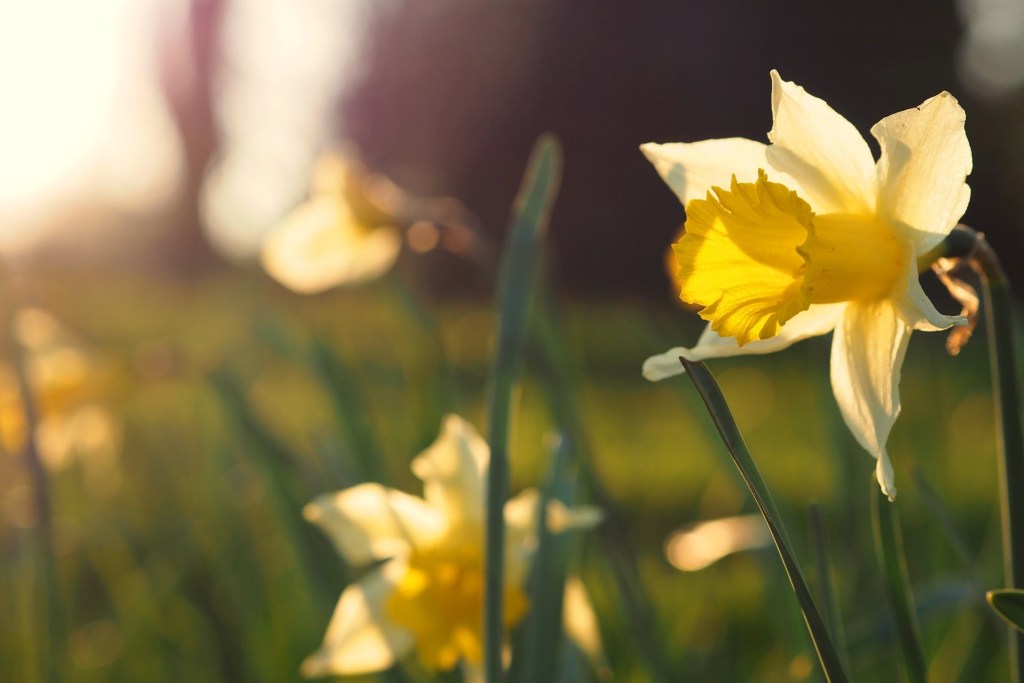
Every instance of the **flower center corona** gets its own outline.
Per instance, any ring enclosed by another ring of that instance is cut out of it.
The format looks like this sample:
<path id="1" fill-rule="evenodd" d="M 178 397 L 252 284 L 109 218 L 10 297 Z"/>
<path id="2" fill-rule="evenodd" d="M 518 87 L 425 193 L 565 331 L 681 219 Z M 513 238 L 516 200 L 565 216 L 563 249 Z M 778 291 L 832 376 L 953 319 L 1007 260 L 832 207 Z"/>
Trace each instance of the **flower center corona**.
<path id="1" fill-rule="evenodd" d="M 815 215 L 808 204 L 785 185 L 768 181 L 765 171 L 761 170 L 755 183 L 739 183 L 734 175 L 729 192 L 716 186 L 706 199 L 689 201 L 685 233 L 673 246 L 679 266 L 680 294 L 682 301 L 703 307 L 699 313 L 719 335 L 735 337 L 740 345 L 777 335 L 788 320 L 813 304 L 876 300 L 888 296 L 911 255 L 910 247 L 901 243 L 888 225 L 871 215 L 837 214 Z"/>
<path id="2" fill-rule="evenodd" d="M 410 556 L 407 569 L 386 604 L 387 616 L 396 624 L 410 631 L 414 637 L 418 656 L 424 666 L 432 670 L 451 670 L 461 658 L 473 664 L 482 664 L 484 573 L 479 544 L 467 544 L 461 548 L 440 548 L 429 552 L 419 551 Z M 510 627 L 519 622 L 526 613 L 527 599 L 518 586 L 506 585 L 504 597 L 505 603 L 504 616 L 505 626 Z"/>

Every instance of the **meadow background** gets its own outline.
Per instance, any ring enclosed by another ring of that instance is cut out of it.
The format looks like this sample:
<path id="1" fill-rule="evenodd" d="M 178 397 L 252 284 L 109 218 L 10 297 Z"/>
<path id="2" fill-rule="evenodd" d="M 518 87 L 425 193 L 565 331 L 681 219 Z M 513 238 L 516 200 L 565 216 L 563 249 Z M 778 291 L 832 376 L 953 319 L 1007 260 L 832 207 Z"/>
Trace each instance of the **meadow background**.
<path id="1" fill-rule="evenodd" d="M 1024 237 L 1021 150 L 1024 8 L 1013 2 L 792 4 L 784 10 L 753 2 L 653 3 L 645 8 L 535 1 L 478 8 L 464 1 L 360 3 L 360 14 L 325 1 L 301 23 L 285 3 L 196 0 L 72 8 L 54 0 L 39 10 L 0 9 L 0 31 L 11 54 L 0 88 L 12 105 L 0 113 L 0 196 L 4 373 L 0 401 L 0 681 L 291 681 L 320 639 L 349 572 L 322 533 L 300 517 L 309 499 L 371 477 L 418 495 L 408 462 L 435 438 L 443 414 L 456 411 L 481 428 L 495 319 L 491 275 L 455 253 L 407 248 L 392 271 L 378 280 L 309 297 L 290 293 L 252 264 L 261 234 L 304 195 L 314 153 L 338 139 L 354 141 L 368 165 L 419 196 L 454 196 L 478 217 L 483 235 L 499 245 L 530 146 L 547 129 L 565 141 L 565 176 L 550 228 L 549 293 L 561 358 L 579 411 L 579 449 L 611 497 L 605 526 L 581 536 L 574 559 L 595 604 L 613 681 L 804 681 L 820 676 L 797 606 L 772 547 L 738 553 L 693 572 L 669 563 L 666 539 L 694 522 L 757 512 L 688 381 L 645 382 L 638 371 L 646 356 L 697 338 L 701 321 L 674 304 L 663 265 L 664 250 L 682 220 L 682 209 L 636 150 L 638 143 L 738 136 L 762 139 L 770 124 L 768 69 L 773 67 L 831 103 L 864 131 L 878 119 L 948 88 L 966 108 L 975 164 L 967 223 L 985 232 L 1017 284 Z M 890 438 L 907 554 L 933 682 L 1005 680 L 1005 629 L 984 603 L 983 590 L 1001 585 L 996 455 L 985 336 L 981 331 L 956 359 L 945 354 L 942 334 L 914 335 L 902 377 L 903 412 Z M 813 589 L 820 590 L 808 505 L 816 501 L 824 517 L 854 681 L 900 680 L 869 517 L 874 464 L 845 429 L 828 385 L 828 339 L 814 339 L 774 356 L 719 360 L 711 364 L 792 534 Z M 76 427 L 35 435 L 54 448 L 45 473 L 52 519 L 43 521 L 28 461 L 17 377 L 51 336 L 75 352 L 46 387 L 32 387 L 41 418 L 80 415 Z M 528 354 L 511 443 L 513 490 L 542 481 L 550 458 L 545 442 L 556 423 L 542 387 L 550 372 Z M 143 55 L 150 67 L 91 82 L 74 65 L 117 68 Z M 94 62 L 82 57 L 109 39 L 131 45 Z M 153 102 L 162 103 L 161 125 L 134 127 Z M 95 93 L 109 96 L 88 119 Z M 68 129 L 93 136 L 78 146 Z M 349 64 L 325 75 L 315 66 Z M 942 308 L 955 308 L 930 284 Z M 412 666 L 408 680 L 428 680 Z"/>

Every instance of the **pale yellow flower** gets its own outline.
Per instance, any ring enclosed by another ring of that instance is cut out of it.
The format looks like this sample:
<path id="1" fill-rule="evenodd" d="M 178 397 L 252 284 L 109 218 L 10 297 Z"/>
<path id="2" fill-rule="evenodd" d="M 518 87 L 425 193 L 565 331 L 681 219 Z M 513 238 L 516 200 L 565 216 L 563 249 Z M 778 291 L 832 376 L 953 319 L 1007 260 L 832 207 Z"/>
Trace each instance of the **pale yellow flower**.
<path id="1" fill-rule="evenodd" d="M 900 411 L 898 381 L 912 330 L 942 330 L 965 320 L 940 314 L 924 293 L 918 279 L 918 258 L 937 246 L 953 228 L 967 207 L 970 191 L 965 182 L 973 163 L 964 128 L 965 114 L 951 94 L 943 92 L 916 107 L 887 117 L 871 128 L 882 152 L 876 163 L 865 140 L 850 123 L 822 101 L 772 71 L 772 104 L 774 123 L 767 144 L 739 138 L 708 140 L 690 144 L 645 144 L 641 149 L 687 208 L 686 232 L 674 246 L 680 267 L 681 299 L 701 307 L 700 315 L 710 322 L 694 348 L 677 347 L 644 362 L 644 376 L 654 381 L 682 372 L 679 356 L 694 360 L 733 355 L 771 353 L 804 338 L 834 331 L 831 358 L 831 381 L 843 418 L 861 445 L 878 459 L 876 473 L 883 491 L 892 498 L 896 492 L 885 442 Z"/>
<path id="2" fill-rule="evenodd" d="M 88 466 L 113 461 L 119 451 L 120 437 L 120 419 L 101 401 L 111 390 L 112 379 L 106 371 L 53 315 L 41 309 L 25 307 L 12 316 L 14 342 L 18 344 L 24 369 L 24 377 L 34 412 L 35 444 L 44 463 L 53 470 L 63 469 L 77 456 L 84 456 Z M 0 445 L 5 451 L 17 454 L 25 448 L 29 437 L 29 423 L 20 381 L 14 366 L 0 363 Z"/>
<path id="3" fill-rule="evenodd" d="M 360 173 L 355 166 L 339 154 L 329 154 L 318 160 L 314 173 L 310 198 L 291 212 L 266 235 L 261 252 L 261 262 L 265 270 L 280 283 L 298 293 L 311 294 L 344 284 L 354 284 L 380 277 L 392 267 L 401 249 L 401 235 L 391 223 L 392 218 L 381 211 L 365 197 L 359 182 Z"/>
<path id="4" fill-rule="evenodd" d="M 436 671 L 450 670 L 461 662 L 469 680 L 479 675 L 483 647 L 484 539 L 485 478 L 490 455 L 487 445 L 468 422 L 454 415 L 445 417 L 439 438 L 412 462 L 413 473 L 425 483 L 423 499 L 369 482 L 314 500 L 304 510 L 305 517 L 323 527 L 349 565 L 363 566 L 382 561 L 343 591 L 321 648 L 304 661 L 301 672 L 306 676 L 368 673 L 385 669 L 414 651 L 425 668 Z M 523 586 L 536 545 L 538 491 L 529 488 L 506 503 L 505 625 L 509 628 L 520 621 L 528 608 Z M 553 505 L 560 530 L 595 524 L 599 516 L 591 509 L 573 510 Z"/>

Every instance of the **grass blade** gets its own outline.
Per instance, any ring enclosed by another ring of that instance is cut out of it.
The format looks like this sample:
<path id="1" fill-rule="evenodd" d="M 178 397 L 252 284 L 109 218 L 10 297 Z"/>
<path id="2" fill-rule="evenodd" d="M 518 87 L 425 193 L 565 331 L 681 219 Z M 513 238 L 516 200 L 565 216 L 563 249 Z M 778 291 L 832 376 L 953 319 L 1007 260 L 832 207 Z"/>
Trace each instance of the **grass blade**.
<path id="1" fill-rule="evenodd" d="M 872 480 L 872 518 L 875 541 L 879 556 L 888 601 L 891 611 L 896 635 L 907 678 L 913 683 L 922 683 L 927 680 L 927 667 L 920 639 L 920 631 L 905 560 L 902 535 L 896 505 L 890 502 Z"/>
<path id="2" fill-rule="evenodd" d="M 660 683 L 677 680 L 678 674 L 673 672 L 664 652 L 658 616 L 640 577 L 637 562 L 639 554 L 630 522 L 620 504 L 607 490 L 603 482 L 586 457 L 580 455 L 594 453 L 576 403 L 578 378 L 570 376 L 573 359 L 567 351 L 562 329 L 555 322 L 561 318 L 554 308 L 542 275 L 542 283 L 534 304 L 533 333 L 528 351 L 555 423 L 561 425 L 574 446 L 571 451 L 578 472 L 582 498 L 591 502 L 604 512 L 604 521 L 594 531 L 605 551 L 603 558 L 616 582 L 616 594 L 620 597 L 630 625 L 629 634 L 636 649 L 641 653 L 651 680 Z"/>
<path id="3" fill-rule="evenodd" d="M 327 391 L 339 427 L 348 443 L 351 455 L 362 475 L 362 480 L 386 484 L 390 482 L 386 462 L 371 426 L 372 422 L 357 373 L 341 356 L 319 339 L 315 339 L 310 346 L 308 362 Z"/>
<path id="4" fill-rule="evenodd" d="M 301 569 L 317 587 L 319 596 L 329 603 L 336 598 L 339 569 L 342 565 L 330 551 L 319 552 L 327 548 L 327 541 L 320 532 L 302 518 L 301 511 L 304 501 L 297 498 L 295 481 L 299 461 L 282 442 L 264 426 L 247 401 L 240 380 L 229 371 L 222 368 L 211 373 L 208 379 L 219 398 L 232 432 L 241 438 L 252 455 L 252 462 L 260 472 L 285 533 L 293 545 L 296 559 Z"/>
<path id="5" fill-rule="evenodd" d="M 830 545 L 820 506 L 815 503 L 810 506 L 811 523 L 818 579 L 819 592 L 830 634 L 845 668 L 849 668 L 845 631 L 842 621 L 837 592 L 833 577 L 833 565 Z"/>
<path id="6" fill-rule="evenodd" d="M 491 368 L 488 413 L 488 441 L 491 451 L 487 485 L 486 518 L 486 580 L 484 612 L 485 655 L 484 660 L 485 682 L 498 683 L 502 678 L 504 554 L 504 507 L 508 494 L 509 469 L 507 452 L 512 391 L 519 374 L 528 326 L 529 309 L 540 261 L 540 249 L 560 180 L 561 154 L 559 143 L 553 136 L 542 136 L 535 145 L 513 210 L 512 223 L 499 272 L 497 297 L 498 321 L 496 347 Z"/>
<path id="7" fill-rule="evenodd" d="M 732 458 L 766 522 L 800 606 L 807 627 L 826 678 L 831 683 L 844 683 L 848 680 L 834 645 L 815 605 L 784 530 L 781 519 L 755 463 L 744 442 L 718 385 L 704 364 L 680 359 L 688 375 L 700 394 Z"/>
<path id="8" fill-rule="evenodd" d="M 569 439 L 560 437 L 554 447 L 547 481 L 541 492 L 538 508 L 538 543 L 528 585 L 530 610 L 520 628 L 516 651 L 509 674 L 510 680 L 525 683 L 557 683 L 563 637 L 562 618 L 564 590 L 568 564 L 568 552 L 572 534 L 565 533 L 556 535 L 551 532 L 547 520 L 548 503 L 554 499 L 569 507 L 573 504 L 574 485 L 570 475 L 571 451 L 573 447 Z"/>

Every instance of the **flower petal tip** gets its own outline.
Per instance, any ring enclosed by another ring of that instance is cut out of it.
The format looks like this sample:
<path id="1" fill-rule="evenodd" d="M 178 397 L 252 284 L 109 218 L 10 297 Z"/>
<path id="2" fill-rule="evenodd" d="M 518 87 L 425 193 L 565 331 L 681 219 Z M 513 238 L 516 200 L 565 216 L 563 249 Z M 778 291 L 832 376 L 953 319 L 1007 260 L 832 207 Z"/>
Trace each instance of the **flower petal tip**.
<path id="1" fill-rule="evenodd" d="M 302 515 L 305 520 L 309 522 L 314 523 L 322 518 L 322 513 L 321 508 L 317 501 L 315 500 L 306 504 L 302 509 Z"/>
<path id="2" fill-rule="evenodd" d="M 677 375 L 685 373 L 685 370 L 679 358 L 684 355 L 684 349 L 678 348 L 674 348 L 663 354 L 650 357 L 644 361 L 642 371 L 643 377 L 649 381 L 659 381 Z"/>
<path id="3" fill-rule="evenodd" d="M 893 469 L 887 453 L 884 451 L 879 455 L 876 470 L 876 476 L 883 494 L 887 497 L 890 502 L 894 502 L 897 494 L 897 490 L 895 486 Z"/>
<path id="4" fill-rule="evenodd" d="M 323 656 L 318 652 L 308 657 L 300 663 L 299 672 L 303 678 L 316 678 L 325 676 L 330 673 L 325 664 Z"/>
<path id="5" fill-rule="evenodd" d="M 569 508 L 558 500 L 553 500 L 548 503 L 547 514 L 547 525 L 549 531 L 556 534 L 571 530 L 593 528 L 602 522 L 604 518 L 604 513 L 599 507 L 585 506 L 574 508 Z"/>

